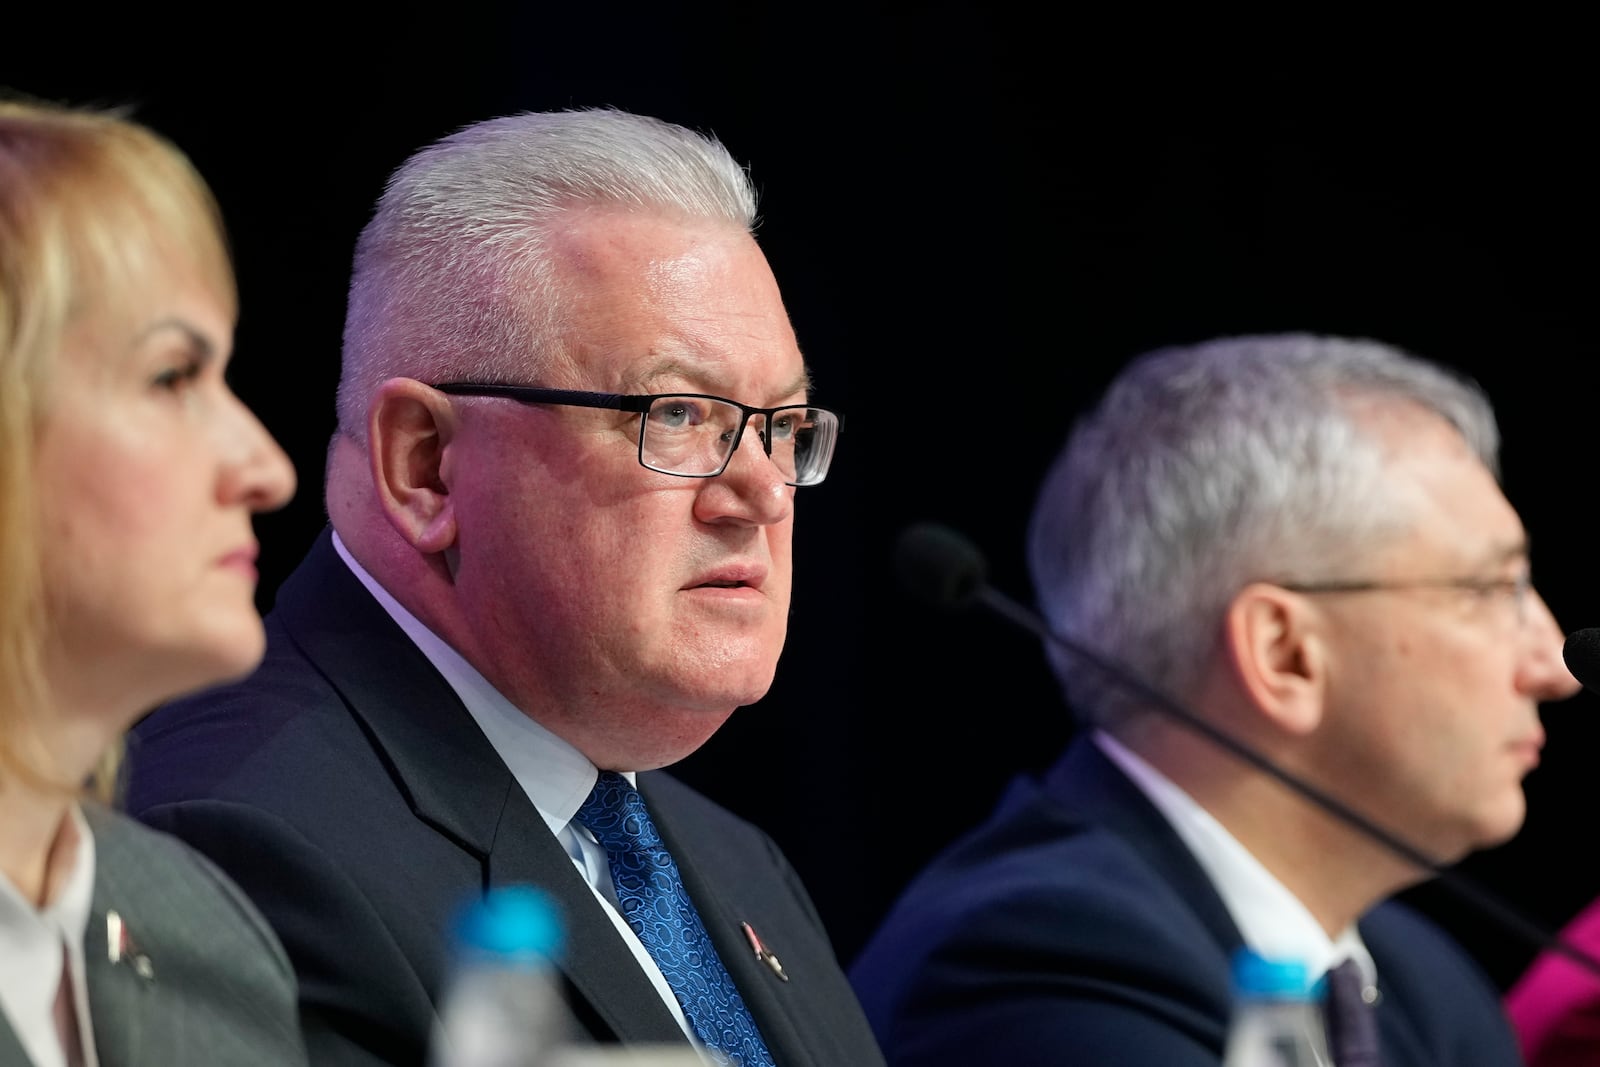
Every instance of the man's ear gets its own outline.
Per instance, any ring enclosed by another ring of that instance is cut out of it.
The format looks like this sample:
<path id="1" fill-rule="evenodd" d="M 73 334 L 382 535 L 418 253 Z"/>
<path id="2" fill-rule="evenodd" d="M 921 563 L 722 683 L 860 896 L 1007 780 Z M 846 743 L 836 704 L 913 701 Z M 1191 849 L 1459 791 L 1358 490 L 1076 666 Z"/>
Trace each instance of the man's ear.
<path id="1" fill-rule="evenodd" d="M 1285 733 L 1307 735 L 1318 727 L 1323 711 L 1326 680 L 1326 636 L 1317 622 L 1319 615 L 1305 597 L 1269 583 L 1257 582 L 1240 591 L 1232 600 L 1225 616 L 1225 642 L 1228 658 L 1242 690 L 1265 718 Z"/>
<path id="2" fill-rule="evenodd" d="M 383 382 L 368 409 L 368 451 L 374 485 L 380 505 L 391 524 L 407 542 L 423 553 L 440 553 L 453 545 L 456 537 L 455 517 L 443 470 L 445 452 L 457 428 L 455 410 L 447 396 L 413 379 L 396 377 Z"/>

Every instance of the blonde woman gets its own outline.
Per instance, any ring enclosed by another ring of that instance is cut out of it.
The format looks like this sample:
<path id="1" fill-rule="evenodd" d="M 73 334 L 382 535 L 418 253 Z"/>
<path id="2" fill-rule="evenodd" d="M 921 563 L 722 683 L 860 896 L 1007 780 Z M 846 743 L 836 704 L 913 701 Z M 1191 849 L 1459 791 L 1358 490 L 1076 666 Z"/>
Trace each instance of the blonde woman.
<path id="1" fill-rule="evenodd" d="M 164 138 L 123 115 L 24 99 L 0 94 L 0 1009 L 0 1064 L 174 1067 L 304 1063 L 293 973 L 274 934 L 236 887 L 198 853 L 115 812 L 111 789 L 124 730 L 161 700 L 248 673 L 263 655 L 264 635 L 254 604 L 257 548 L 251 514 L 283 505 L 294 493 L 294 472 L 284 453 L 225 383 L 238 298 L 218 206 L 187 158 Z"/>

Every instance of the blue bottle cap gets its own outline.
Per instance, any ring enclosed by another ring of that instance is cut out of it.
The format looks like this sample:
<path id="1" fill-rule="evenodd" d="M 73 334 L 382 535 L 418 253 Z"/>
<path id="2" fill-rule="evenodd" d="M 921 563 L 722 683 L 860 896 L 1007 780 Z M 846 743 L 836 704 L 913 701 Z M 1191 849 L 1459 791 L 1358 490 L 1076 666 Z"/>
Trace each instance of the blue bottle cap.
<path id="1" fill-rule="evenodd" d="M 1268 958 L 1246 947 L 1237 951 L 1232 958 L 1232 976 L 1236 995 L 1247 997 L 1306 998 L 1312 993 L 1307 966 L 1302 961 Z"/>
<path id="2" fill-rule="evenodd" d="M 564 931 L 560 913 L 552 898 L 534 887 L 517 885 L 495 888 L 464 906 L 457 915 L 454 928 L 458 946 L 465 952 L 541 963 L 558 959 L 564 947 Z"/>

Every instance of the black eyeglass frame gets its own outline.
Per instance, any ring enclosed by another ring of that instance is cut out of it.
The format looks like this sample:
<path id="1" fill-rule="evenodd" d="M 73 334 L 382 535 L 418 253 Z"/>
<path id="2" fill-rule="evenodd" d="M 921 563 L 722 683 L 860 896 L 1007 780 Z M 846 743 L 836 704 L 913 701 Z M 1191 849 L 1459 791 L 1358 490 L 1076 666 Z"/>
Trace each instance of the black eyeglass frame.
<path id="1" fill-rule="evenodd" d="M 451 395 L 501 397 L 527 404 L 546 404 L 621 411 L 640 414 L 641 422 L 637 457 L 641 466 L 658 473 L 687 478 L 712 478 L 722 475 L 736 453 L 745 429 L 753 415 L 763 415 L 769 426 L 773 415 L 780 411 L 795 410 L 821 411 L 835 419 L 835 438 L 843 429 L 844 417 L 838 412 L 809 403 L 789 404 L 765 408 L 752 406 L 714 394 L 679 392 L 656 394 L 620 394 L 605 392 L 560 389 L 493 383 L 445 382 L 430 387 Z M 663 470 L 646 462 L 643 451 L 645 436 L 643 421 L 655 401 L 673 397 L 713 400 L 739 408 L 742 416 L 722 463 L 716 471 L 702 474 L 692 474 Z M 784 483 L 797 487 L 820 484 L 826 477 L 828 467 L 824 467 L 822 476 L 813 481 Z M 765 454 L 771 458 L 770 435 L 758 432 Z M 831 468 L 831 449 L 827 465 Z"/>

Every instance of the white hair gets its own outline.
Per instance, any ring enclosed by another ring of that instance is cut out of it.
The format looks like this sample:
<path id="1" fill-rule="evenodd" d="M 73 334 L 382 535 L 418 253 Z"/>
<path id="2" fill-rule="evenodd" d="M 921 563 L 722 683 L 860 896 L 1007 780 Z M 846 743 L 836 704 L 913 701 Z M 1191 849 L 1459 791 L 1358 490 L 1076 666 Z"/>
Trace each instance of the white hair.
<path id="1" fill-rule="evenodd" d="M 715 138 L 665 121 L 612 109 L 592 108 L 504 116 L 464 127 L 415 153 L 394 172 L 356 246 L 344 335 L 343 360 L 337 400 L 340 432 L 364 441 L 366 406 L 379 384 L 391 377 L 533 381 L 549 359 L 560 320 L 562 290 L 548 259 L 552 227 L 573 207 L 598 206 L 726 225 L 752 233 L 756 224 L 757 196 L 747 173 Z"/>

